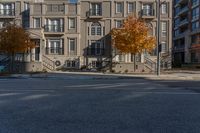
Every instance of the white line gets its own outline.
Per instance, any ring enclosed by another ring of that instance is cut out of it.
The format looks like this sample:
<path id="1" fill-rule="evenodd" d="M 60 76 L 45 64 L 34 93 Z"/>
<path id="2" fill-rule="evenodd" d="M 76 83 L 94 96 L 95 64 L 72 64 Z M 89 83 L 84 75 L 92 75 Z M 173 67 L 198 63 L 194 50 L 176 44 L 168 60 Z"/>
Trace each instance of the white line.
<path id="1" fill-rule="evenodd" d="M 106 86 L 119 85 L 125 85 L 123 84 L 127 85 L 131 85 L 142 84 L 148 84 L 146 83 L 142 83 L 144 82 L 140 83 L 120 83 L 106 84 L 86 84 L 78 85 L 64 86 L 65 87 L 71 87 L 75 88 L 84 87 L 95 87 L 98 86 L 96 87 L 101 86 Z"/>
<path id="2" fill-rule="evenodd" d="M 200 95 L 200 93 L 190 92 L 133 92 L 133 94 L 161 94 L 174 95 Z"/>
<path id="3" fill-rule="evenodd" d="M 0 92 L 42 92 L 40 91 L 45 92 L 55 92 L 55 90 L 7 90 L 9 89 L 3 90 L 1 88 Z"/>
<path id="4" fill-rule="evenodd" d="M 66 87 L 78 87 L 76 88 L 81 87 L 91 87 L 96 86 L 107 85 L 111 85 L 109 84 L 91 84 L 93 85 L 89 84 L 85 84 L 81 85 L 77 85 L 67 86 L 63 86 Z"/>
<path id="5" fill-rule="evenodd" d="M 103 86 L 95 87 L 93 88 L 95 89 L 108 88 L 112 88 L 119 87 L 133 85 L 131 84 L 118 84 L 116 85 Z"/>

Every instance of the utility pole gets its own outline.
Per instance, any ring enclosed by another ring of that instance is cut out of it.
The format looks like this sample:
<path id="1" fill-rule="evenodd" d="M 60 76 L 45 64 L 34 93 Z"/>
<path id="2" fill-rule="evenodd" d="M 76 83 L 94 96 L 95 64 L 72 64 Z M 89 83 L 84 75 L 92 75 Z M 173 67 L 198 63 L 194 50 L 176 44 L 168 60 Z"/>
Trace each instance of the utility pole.
<path id="1" fill-rule="evenodd" d="M 160 0 L 158 0 L 157 3 L 157 16 L 158 18 L 157 21 L 158 19 L 157 24 L 157 76 L 161 75 L 160 74 Z"/>

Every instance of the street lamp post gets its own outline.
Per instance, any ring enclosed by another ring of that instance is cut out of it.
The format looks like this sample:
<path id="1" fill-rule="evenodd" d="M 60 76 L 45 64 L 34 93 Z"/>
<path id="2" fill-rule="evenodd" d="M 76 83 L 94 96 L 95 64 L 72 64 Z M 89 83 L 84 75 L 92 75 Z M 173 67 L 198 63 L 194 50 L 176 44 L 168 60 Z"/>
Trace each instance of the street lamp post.
<path id="1" fill-rule="evenodd" d="M 158 0 L 157 7 L 157 15 L 158 19 L 157 24 L 157 76 L 161 75 L 160 74 L 160 0 Z"/>

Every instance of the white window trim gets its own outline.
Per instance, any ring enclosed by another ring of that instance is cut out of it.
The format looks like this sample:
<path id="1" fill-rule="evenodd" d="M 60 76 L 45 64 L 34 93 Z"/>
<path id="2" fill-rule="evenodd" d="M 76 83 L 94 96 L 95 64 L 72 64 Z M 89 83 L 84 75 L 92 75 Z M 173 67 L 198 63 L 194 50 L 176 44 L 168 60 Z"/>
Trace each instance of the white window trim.
<path id="1" fill-rule="evenodd" d="M 123 20 L 115 20 L 115 28 L 121 28 L 123 24 Z M 121 26 L 119 27 L 117 26 L 117 22 L 121 22 Z"/>
<path id="2" fill-rule="evenodd" d="M 167 27 L 168 23 L 166 21 L 162 21 L 164 22 L 161 22 L 161 29 L 162 37 L 167 37 L 167 29 L 168 25 Z M 164 29 L 164 25 L 165 23 L 165 27 Z M 163 34 L 164 33 L 166 34 Z"/>
<path id="3" fill-rule="evenodd" d="M 123 3 L 121 2 L 116 2 L 115 6 L 116 8 L 116 13 L 122 13 L 123 11 Z M 118 8 L 117 4 L 120 4 L 121 6 L 121 10 L 122 11 L 118 12 Z"/>
<path id="4" fill-rule="evenodd" d="M 71 54 L 72 53 L 74 53 L 72 55 L 77 55 L 77 38 L 68 38 L 68 52 L 70 56 Z M 74 42 L 74 50 L 72 51 L 70 45 L 71 47 L 71 43 L 72 39 Z"/>
<path id="5" fill-rule="evenodd" d="M 40 28 L 41 26 L 41 18 L 40 17 L 37 17 L 33 18 L 33 27 L 36 28 Z M 40 23 L 39 27 L 36 27 L 36 19 L 39 19 Z"/>
<path id="6" fill-rule="evenodd" d="M 167 42 L 166 41 L 162 41 L 161 44 L 161 53 L 166 53 L 167 51 Z M 163 45 L 165 45 L 165 51 L 163 51 Z"/>
<path id="7" fill-rule="evenodd" d="M 134 3 L 133 2 L 129 2 L 128 5 L 128 13 L 133 13 L 134 12 Z M 130 4 L 132 4 L 133 6 L 132 12 L 130 12 L 129 5 Z"/>
<path id="8" fill-rule="evenodd" d="M 67 20 L 69 20 L 68 23 L 69 30 L 70 29 L 76 29 L 76 18 L 71 17 Z M 71 20 L 75 21 L 74 22 L 74 27 L 71 27 L 70 19 Z"/>
<path id="9" fill-rule="evenodd" d="M 168 8 L 167 10 L 168 6 L 167 3 L 162 3 L 161 8 L 161 14 L 167 14 Z M 165 7 L 165 8 L 164 9 L 164 7 Z"/>

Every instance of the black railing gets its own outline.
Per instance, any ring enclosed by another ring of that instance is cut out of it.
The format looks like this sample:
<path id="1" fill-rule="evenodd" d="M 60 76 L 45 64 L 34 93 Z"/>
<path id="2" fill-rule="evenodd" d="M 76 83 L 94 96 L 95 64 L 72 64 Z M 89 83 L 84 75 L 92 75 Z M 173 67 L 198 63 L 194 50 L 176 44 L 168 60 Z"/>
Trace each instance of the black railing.
<path id="1" fill-rule="evenodd" d="M 152 9 L 142 9 L 142 16 L 154 16 L 154 10 Z"/>
<path id="2" fill-rule="evenodd" d="M 45 25 L 44 27 L 44 31 L 47 32 L 63 32 L 64 31 L 64 27 L 59 25 Z"/>
<path id="3" fill-rule="evenodd" d="M 105 55 L 105 49 L 101 48 L 88 48 L 87 51 L 87 55 L 90 56 L 97 56 L 102 55 L 100 56 Z"/>
<path id="4" fill-rule="evenodd" d="M 48 47 L 46 49 L 46 53 L 47 55 L 51 54 L 62 55 L 64 54 L 64 49 L 62 48 Z"/>
<path id="5" fill-rule="evenodd" d="M 15 14 L 15 13 L 14 9 L 0 9 L 0 16 L 14 16 Z"/>
<path id="6" fill-rule="evenodd" d="M 90 9 L 87 15 L 88 16 L 102 16 L 102 10 L 100 9 Z"/>

